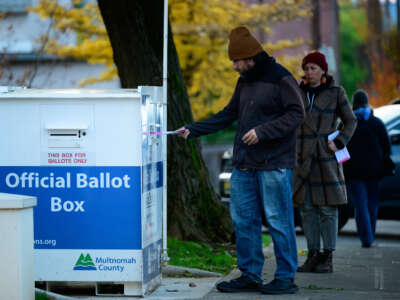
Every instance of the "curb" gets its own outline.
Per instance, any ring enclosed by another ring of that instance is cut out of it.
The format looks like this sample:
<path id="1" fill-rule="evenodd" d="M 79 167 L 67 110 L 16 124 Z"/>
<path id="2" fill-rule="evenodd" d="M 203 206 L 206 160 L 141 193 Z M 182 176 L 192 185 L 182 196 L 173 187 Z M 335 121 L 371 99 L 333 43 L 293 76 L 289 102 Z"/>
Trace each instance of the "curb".
<path id="1" fill-rule="evenodd" d="M 169 277 L 173 276 L 192 277 L 223 277 L 223 274 L 214 272 L 207 271 L 199 269 L 184 267 L 170 265 L 166 265 L 168 266 L 162 268 L 162 275 L 165 276 Z"/>
<path id="2" fill-rule="evenodd" d="M 223 281 L 228 281 L 236 278 L 240 276 L 241 274 L 240 270 L 237 268 L 236 268 L 219 280 L 218 282 Z M 273 243 L 271 240 L 271 243 L 267 246 L 263 248 L 263 252 L 265 257 L 265 259 L 270 259 L 274 258 L 274 254 Z"/>

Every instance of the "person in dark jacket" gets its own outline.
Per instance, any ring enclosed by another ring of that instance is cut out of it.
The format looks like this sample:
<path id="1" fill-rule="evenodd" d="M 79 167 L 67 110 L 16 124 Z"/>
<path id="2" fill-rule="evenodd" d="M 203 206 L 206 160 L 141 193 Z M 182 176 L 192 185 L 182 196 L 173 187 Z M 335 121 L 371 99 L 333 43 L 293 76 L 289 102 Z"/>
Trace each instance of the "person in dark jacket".
<path id="1" fill-rule="evenodd" d="M 305 75 L 304 79 L 300 86 L 304 105 L 306 109 L 305 121 L 298 131 L 298 165 L 294 171 L 294 178 L 293 198 L 294 204 L 300 208 L 304 233 L 307 241 L 308 253 L 307 259 L 303 265 L 298 268 L 298 272 L 333 273 L 333 252 L 336 247 L 336 240 L 338 232 L 338 205 L 347 203 L 346 190 L 342 165 L 338 163 L 334 153 L 345 146 L 350 139 L 356 127 L 357 120 L 353 113 L 343 88 L 335 84 L 333 77 L 328 74 L 328 66 L 325 57 L 322 53 L 316 51 L 310 53 L 303 58 L 302 65 Z M 345 126 L 337 132 L 337 127 L 339 118 Z M 339 134 L 333 139 L 327 138 L 334 132 Z M 321 250 L 321 237 L 324 245 Z"/>
<path id="2" fill-rule="evenodd" d="M 357 227 L 357 231 L 363 247 L 369 248 L 374 241 L 379 198 L 378 185 L 379 181 L 384 175 L 384 158 L 390 156 L 391 151 L 389 138 L 384 125 L 382 121 L 373 115 L 373 111 L 368 104 L 368 96 L 366 92 L 362 90 L 357 90 L 353 96 L 353 110 L 357 117 L 358 123 L 356 130 L 351 140 L 347 145 L 351 158 L 344 166 L 346 182 L 351 199 L 355 209 L 355 218 Z"/>
<path id="3" fill-rule="evenodd" d="M 228 52 L 234 68 L 240 75 L 230 102 L 224 109 L 208 119 L 183 126 L 184 132 L 179 135 L 185 138 L 191 138 L 215 132 L 226 127 L 236 120 L 238 121 L 234 143 L 233 158 L 234 169 L 231 178 L 231 193 L 230 210 L 236 235 L 237 264 L 243 276 L 228 282 L 222 282 L 217 285 L 218 290 L 224 292 L 259 291 L 269 294 L 297 293 L 298 287 L 293 283 L 297 267 L 297 253 L 292 203 L 292 170 L 295 165 L 296 128 L 304 121 L 304 110 L 296 81 L 290 73 L 263 50 L 262 46 L 250 33 L 246 27 L 240 26 L 230 32 Z M 262 270 L 264 262 L 261 237 L 261 210 L 264 210 L 270 233 L 273 241 L 277 267 L 274 280 L 262 286 Z"/>

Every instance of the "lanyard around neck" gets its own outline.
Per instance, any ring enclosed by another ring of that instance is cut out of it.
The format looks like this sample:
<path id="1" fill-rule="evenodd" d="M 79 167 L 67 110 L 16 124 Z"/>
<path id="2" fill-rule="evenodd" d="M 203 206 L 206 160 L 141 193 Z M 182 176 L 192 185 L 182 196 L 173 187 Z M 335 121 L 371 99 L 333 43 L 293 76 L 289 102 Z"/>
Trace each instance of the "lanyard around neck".
<path id="1" fill-rule="evenodd" d="M 309 105 L 310 109 L 309 107 L 309 111 L 313 110 L 312 109 L 315 97 L 315 94 L 312 94 L 312 96 L 310 100 L 309 92 L 307 92 L 307 98 Z"/>

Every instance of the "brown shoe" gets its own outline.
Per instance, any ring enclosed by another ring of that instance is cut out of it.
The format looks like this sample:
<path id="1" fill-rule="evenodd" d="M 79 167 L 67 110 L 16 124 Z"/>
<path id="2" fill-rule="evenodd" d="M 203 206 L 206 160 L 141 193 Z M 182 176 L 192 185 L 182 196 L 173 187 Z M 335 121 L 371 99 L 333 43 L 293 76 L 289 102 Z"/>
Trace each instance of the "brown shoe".
<path id="1" fill-rule="evenodd" d="M 333 251 L 330 251 L 324 250 L 324 252 L 320 254 L 319 261 L 319 262 L 315 267 L 313 272 L 318 273 L 332 273 L 333 271 L 332 252 Z"/>
<path id="2" fill-rule="evenodd" d="M 308 253 L 307 258 L 303 265 L 299 267 L 298 266 L 297 272 L 314 272 L 315 267 L 319 262 L 321 253 L 317 250 L 310 250 Z"/>

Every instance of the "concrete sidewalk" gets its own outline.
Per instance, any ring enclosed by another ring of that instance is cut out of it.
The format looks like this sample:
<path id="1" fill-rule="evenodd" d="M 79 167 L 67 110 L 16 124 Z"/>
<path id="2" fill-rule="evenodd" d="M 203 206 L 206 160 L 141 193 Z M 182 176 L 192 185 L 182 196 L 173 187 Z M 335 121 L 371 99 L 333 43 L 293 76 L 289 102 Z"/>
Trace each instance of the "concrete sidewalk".
<path id="1" fill-rule="evenodd" d="M 399 239 L 378 238 L 371 249 L 361 248 L 358 238 L 353 231 L 353 235 L 340 235 L 337 244 L 337 249 L 334 253 L 334 272 L 330 274 L 302 273 L 296 273 L 296 283 L 300 289 L 299 293 L 292 295 L 282 295 L 274 296 L 255 293 L 224 294 L 219 292 L 214 289 L 203 299 L 208 300 L 221 300 L 225 299 L 234 300 L 244 299 L 303 300 L 328 300 L 332 299 L 349 300 L 377 300 L 381 299 L 390 300 L 400 300 L 400 243 Z M 264 279 L 267 282 L 273 279 L 273 273 L 275 269 L 275 261 L 271 253 L 267 253 L 270 257 L 266 260 L 263 271 Z M 298 250 L 306 249 L 306 242 L 303 235 L 298 235 L 297 240 Z M 302 264 L 307 257 L 299 255 L 299 264 Z M 229 274 L 231 278 L 239 276 L 239 272 L 235 270 L 236 274 Z M 400 223 L 397 223 L 398 228 Z"/>
<path id="2" fill-rule="evenodd" d="M 392 221 L 378 221 L 377 232 L 377 239 L 372 248 L 367 249 L 362 248 L 356 233 L 355 221 L 351 219 L 338 238 L 337 249 L 334 254 L 334 274 L 296 273 L 296 283 L 300 289 L 299 293 L 292 295 L 264 295 L 260 293 L 220 293 L 215 288 L 215 283 L 221 280 L 229 280 L 240 276 L 240 272 L 236 269 L 223 278 L 193 279 L 167 278 L 163 280 L 163 286 L 154 293 L 146 298 L 151 300 L 174 299 L 237 300 L 247 299 L 300 300 L 328 300 L 332 299 L 349 300 L 400 300 L 400 222 Z M 264 249 L 266 260 L 263 271 L 263 275 L 266 283 L 274 278 L 275 263 L 272 247 L 268 247 Z M 306 249 L 306 242 L 303 234 L 297 233 L 297 244 L 299 250 Z M 303 263 L 307 256 L 299 254 L 299 264 Z M 195 287 L 189 288 L 190 282 L 196 283 Z M 167 292 L 175 289 L 175 294 Z"/>
<path id="3" fill-rule="evenodd" d="M 350 220 L 339 237 L 337 243 L 337 249 L 334 253 L 334 270 L 333 274 L 297 273 L 296 282 L 300 289 L 299 293 L 292 295 L 264 295 L 260 293 L 220 293 L 215 288 L 215 284 L 221 280 L 228 280 L 240 276 L 240 272 L 236 270 L 232 271 L 229 275 L 222 278 L 215 274 L 192 270 L 186 270 L 178 268 L 170 268 L 171 274 L 178 277 L 163 277 L 162 285 L 143 299 L 150 300 L 182 300 L 186 299 L 223 300 L 240 300 L 244 299 L 255 300 L 265 299 L 282 300 L 362 300 L 400 300 L 400 222 L 390 221 L 378 221 L 377 231 L 378 237 L 372 248 L 366 249 L 362 247 L 356 234 L 354 220 Z M 266 261 L 262 272 L 266 283 L 274 278 L 275 262 L 271 246 L 265 249 Z M 114 297 L 80 297 L 79 299 L 101 300 L 110 299 L 116 300 L 141 299 L 136 297 Z M 305 237 L 298 231 L 297 236 L 298 250 L 306 249 Z M 299 264 L 303 263 L 306 257 L 300 254 Z M 195 277 L 187 277 L 188 273 L 194 273 Z"/>
<path id="4" fill-rule="evenodd" d="M 377 223 L 376 232 L 376 236 L 379 238 L 383 238 L 400 239 L 400 221 L 390 220 L 378 220 Z M 354 218 L 350 218 L 339 234 L 343 235 L 357 235 L 356 223 Z"/>

